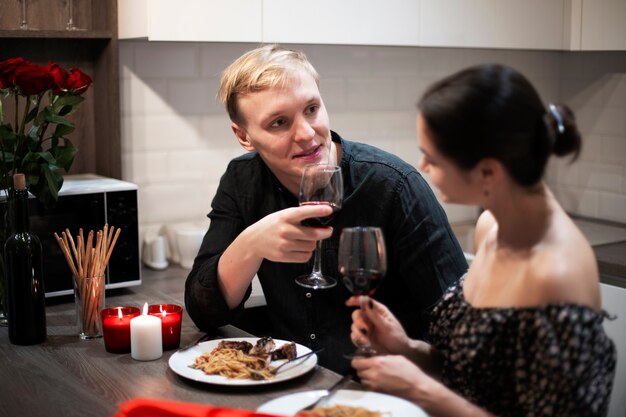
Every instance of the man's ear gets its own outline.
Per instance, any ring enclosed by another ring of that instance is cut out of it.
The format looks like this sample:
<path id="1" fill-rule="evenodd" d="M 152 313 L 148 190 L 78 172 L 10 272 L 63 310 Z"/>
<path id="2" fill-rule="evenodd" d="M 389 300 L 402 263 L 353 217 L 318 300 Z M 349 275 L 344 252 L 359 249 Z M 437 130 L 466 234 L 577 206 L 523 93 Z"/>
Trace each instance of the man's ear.
<path id="1" fill-rule="evenodd" d="M 248 151 L 252 151 L 256 149 L 254 147 L 251 143 L 247 134 L 246 130 L 237 124 L 233 122 L 231 124 L 231 128 L 238 140 L 242 147 Z"/>

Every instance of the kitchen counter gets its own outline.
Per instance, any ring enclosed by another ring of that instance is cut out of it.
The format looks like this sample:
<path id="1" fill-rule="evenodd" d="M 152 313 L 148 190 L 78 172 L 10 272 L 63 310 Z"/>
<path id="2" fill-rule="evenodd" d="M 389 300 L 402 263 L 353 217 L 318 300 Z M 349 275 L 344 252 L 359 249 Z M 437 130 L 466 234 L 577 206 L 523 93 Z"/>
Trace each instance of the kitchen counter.
<path id="1" fill-rule="evenodd" d="M 626 226 L 614 223 L 605 222 L 586 218 L 573 217 L 573 220 L 585 236 L 591 245 L 597 258 L 601 282 L 623 288 L 626 288 Z M 467 258 L 471 259 L 474 253 L 473 241 L 474 239 L 474 223 L 460 223 L 451 225 Z"/>
<path id="2" fill-rule="evenodd" d="M 626 288 L 626 241 L 612 243 L 596 246 L 593 248 L 596 255 L 601 276 L 601 282 L 608 284 L 617 286 L 622 288 Z"/>

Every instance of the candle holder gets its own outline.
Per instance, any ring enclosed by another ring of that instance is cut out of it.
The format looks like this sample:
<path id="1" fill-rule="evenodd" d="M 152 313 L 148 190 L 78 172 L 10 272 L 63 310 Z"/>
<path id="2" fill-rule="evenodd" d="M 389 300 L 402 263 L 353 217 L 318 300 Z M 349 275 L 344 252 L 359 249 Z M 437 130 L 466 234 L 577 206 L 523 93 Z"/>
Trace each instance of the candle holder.
<path id="1" fill-rule="evenodd" d="M 85 340 L 98 338 L 102 337 L 102 324 L 99 315 L 100 310 L 104 307 L 105 293 L 105 279 L 104 274 L 98 276 L 81 278 L 74 277 L 74 292 L 77 326 L 78 333 L 80 338 Z"/>
<path id="2" fill-rule="evenodd" d="M 140 309 L 136 307 L 121 306 L 119 307 L 105 308 L 100 312 L 105 346 L 106 351 L 112 353 L 131 353 L 130 320 L 134 317 L 140 315 Z"/>
<path id="3" fill-rule="evenodd" d="M 163 351 L 175 349 L 179 348 L 181 331 L 182 315 L 182 306 L 175 304 L 157 304 L 148 306 L 148 314 L 161 318 L 162 324 L 162 345 Z"/>

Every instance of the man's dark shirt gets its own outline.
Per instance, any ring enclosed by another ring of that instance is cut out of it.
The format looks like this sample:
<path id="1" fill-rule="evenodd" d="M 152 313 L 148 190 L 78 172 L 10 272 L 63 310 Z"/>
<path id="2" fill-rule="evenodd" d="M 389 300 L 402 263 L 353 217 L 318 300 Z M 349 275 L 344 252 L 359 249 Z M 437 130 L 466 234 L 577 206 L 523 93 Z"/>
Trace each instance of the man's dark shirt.
<path id="1" fill-rule="evenodd" d="M 337 258 L 339 236 L 343 227 L 376 226 L 383 229 L 388 255 L 388 267 L 386 275 L 374 298 L 386 304 L 402 323 L 410 336 L 420 338 L 428 329 L 428 313 L 447 287 L 458 279 L 467 269 L 467 264 L 442 208 L 426 182 L 415 168 L 395 156 L 372 146 L 345 140 L 332 131 L 332 140 L 341 144 L 341 165 L 344 182 L 344 199 L 342 209 L 335 213 L 331 223 L 335 232 L 322 244 L 322 272 L 339 278 L 340 283 L 335 288 L 315 291 L 301 287 L 294 282 L 294 278 L 312 271 L 312 259 L 307 263 L 281 263 L 264 260 L 257 274 L 264 292 L 275 338 L 294 341 L 314 349 L 326 348 L 319 356 L 320 364 L 341 373 L 347 372 L 351 365 L 342 355 L 355 350 L 350 340 L 351 309 L 344 304 L 351 295 L 342 284 L 338 273 Z M 243 311 L 243 304 L 250 294 L 250 287 L 240 305 L 233 310 L 229 309 L 218 286 L 217 267 L 221 254 L 245 228 L 274 212 L 298 205 L 298 199 L 283 187 L 255 151 L 232 160 L 222 178 L 212 203 L 211 222 L 186 283 L 185 300 L 187 311 L 196 325 L 205 331 L 233 322 Z"/>

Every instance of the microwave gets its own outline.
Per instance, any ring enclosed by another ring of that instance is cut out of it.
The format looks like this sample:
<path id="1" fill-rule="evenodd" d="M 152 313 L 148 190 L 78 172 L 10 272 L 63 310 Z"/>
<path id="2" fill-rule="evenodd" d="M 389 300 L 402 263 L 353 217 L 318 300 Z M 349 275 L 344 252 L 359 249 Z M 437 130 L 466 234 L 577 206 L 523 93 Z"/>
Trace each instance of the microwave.
<path id="1" fill-rule="evenodd" d="M 137 196 L 137 184 L 91 174 L 65 176 L 55 208 L 47 209 L 32 194 L 28 200 L 31 232 L 37 235 L 41 242 L 43 255 L 43 269 L 46 297 L 73 294 L 73 281 L 71 271 L 53 233 L 60 235 L 68 228 L 75 241 L 81 227 L 85 238 L 91 229 L 95 232 L 103 229 L 105 224 L 121 230 L 107 267 L 105 275 L 107 289 L 141 285 L 141 275 Z"/>

